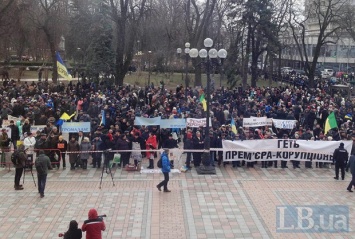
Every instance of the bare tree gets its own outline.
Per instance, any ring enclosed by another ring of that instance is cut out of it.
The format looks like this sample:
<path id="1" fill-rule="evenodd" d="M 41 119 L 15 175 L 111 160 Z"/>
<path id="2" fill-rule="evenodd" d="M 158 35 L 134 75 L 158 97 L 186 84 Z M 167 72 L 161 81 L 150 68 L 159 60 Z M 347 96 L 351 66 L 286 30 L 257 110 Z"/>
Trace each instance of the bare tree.
<path id="1" fill-rule="evenodd" d="M 288 21 L 292 32 L 294 42 L 298 50 L 300 58 L 303 63 L 305 72 L 309 79 L 309 83 L 310 87 L 314 87 L 315 73 L 322 46 L 329 44 L 336 44 L 338 39 L 338 34 L 342 28 L 338 23 L 341 17 L 343 8 L 347 0 L 329 0 L 325 1 L 319 0 L 312 0 L 306 5 L 305 14 L 305 18 L 301 18 L 298 11 L 291 7 Z M 309 44 L 306 41 L 310 39 L 311 36 L 316 39 L 314 46 L 310 53 L 308 49 Z M 292 6 L 296 5 L 295 1 L 292 1 Z"/>
<path id="2" fill-rule="evenodd" d="M 116 53 L 116 61 L 115 66 L 116 74 L 115 80 L 117 85 L 123 85 L 124 78 L 132 61 L 134 53 L 134 48 L 140 24 L 144 16 L 147 9 L 147 0 L 110 0 L 111 11 L 112 13 L 112 18 L 115 24 L 116 28 L 116 36 L 117 40 Z"/>
<path id="3" fill-rule="evenodd" d="M 196 47 L 198 48 L 203 47 L 203 42 L 204 38 L 206 38 L 208 33 L 208 29 L 211 25 L 212 17 L 213 12 L 214 12 L 217 0 L 207 0 L 199 6 L 199 2 L 195 0 L 186 0 L 185 8 L 186 16 L 186 26 L 188 38 L 190 43 L 192 47 Z M 195 79 L 194 86 L 202 86 L 201 75 L 201 69 L 199 65 L 198 60 L 194 59 L 193 63 L 195 67 Z"/>
<path id="4" fill-rule="evenodd" d="M 61 37 L 64 33 L 65 26 L 64 21 L 67 11 L 67 0 L 39 0 L 37 1 L 28 1 L 25 3 L 28 7 L 29 19 L 33 22 L 34 26 L 43 32 L 48 45 L 50 50 L 50 55 L 53 67 L 52 78 L 53 82 L 56 83 L 58 79 L 56 53 Z"/>
<path id="5" fill-rule="evenodd" d="M 14 4 L 15 6 L 15 0 L 0 0 L 0 25 L 1 27 L 4 23 L 4 19 L 8 16 L 7 14 L 10 10 L 10 9 Z"/>

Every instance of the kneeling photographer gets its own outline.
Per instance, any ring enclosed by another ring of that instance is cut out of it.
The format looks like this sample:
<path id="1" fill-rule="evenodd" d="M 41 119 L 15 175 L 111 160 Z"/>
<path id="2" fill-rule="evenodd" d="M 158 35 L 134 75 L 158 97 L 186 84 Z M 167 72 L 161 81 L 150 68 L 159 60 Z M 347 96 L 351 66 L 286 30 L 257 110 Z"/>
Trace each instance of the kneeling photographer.
<path id="1" fill-rule="evenodd" d="M 86 239 L 102 239 L 101 231 L 105 231 L 106 227 L 102 217 L 106 217 L 106 215 L 98 216 L 96 209 L 90 209 L 88 213 L 88 220 L 85 220 L 83 225 L 82 226 L 82 231 L 85 232 L 86 232 Z"/>

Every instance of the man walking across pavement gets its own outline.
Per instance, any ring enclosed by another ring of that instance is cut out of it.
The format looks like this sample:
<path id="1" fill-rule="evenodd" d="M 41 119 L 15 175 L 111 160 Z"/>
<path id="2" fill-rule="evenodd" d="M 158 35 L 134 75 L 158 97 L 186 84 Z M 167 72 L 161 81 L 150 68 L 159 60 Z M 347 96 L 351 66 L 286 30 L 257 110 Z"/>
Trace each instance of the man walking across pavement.
<path id="1" fill-rule="evenodd" d="M 350 192 L 354 192 L 351 190 L 353 185 L 354 187 L 355 185 L 355 155 L 351 155 L 348 163 L 346 167 L 346 171 L 348 172 L 350 167 L 350 171 L 352 175 L 352 179 L 347 188 L 347 190 Z"/>
<path id="2" fill-rule="evenodd" d="M 344 147 L 344 143 L 340 143 L 340 145 L 338 149 L 335 149 L 334 153 L 333 154 L 333 161 L 335 164 L 335 175 L 334 179 L 338 180 L 339 178 L 339 168 L 341 171 L 341 176 L 343 181 L 345 177 L 345 167 L 347 164 L 347 160 L 348 162 L 349 155 L 347 151 Z"/>
<path id="3" fill-rule="evenodd" d="M 161 155 L 162 172 L 164 176 L 164 180 L 157 185 L 158 190 L 161 191 L 161 187 L 165 188 L 164 189 L 164 192 L 171 192 L 167 187 L 169 179 L 169 174 L 171 170 L 171 167 L 170 162 L 168 157 L 169 153 L 169 149 L 164 149 L 164 151 Z"/>
<path id="4" fill-rule="evenodd" d="M 35 166 L 37 171 L 38 183 L 38 190 L 40 194 L 41 199 L 42 198 L 44 197 L 44 193 L 46 182 L 48 172 L 49 168 L 50 170 L 53 169 L 51 165 L 51 163 L 49 157 L 46 155 L 45 154 L 43 150 L 41 150 L 39 151 L 39 155 L 37 158 L 35 162 Z"/>

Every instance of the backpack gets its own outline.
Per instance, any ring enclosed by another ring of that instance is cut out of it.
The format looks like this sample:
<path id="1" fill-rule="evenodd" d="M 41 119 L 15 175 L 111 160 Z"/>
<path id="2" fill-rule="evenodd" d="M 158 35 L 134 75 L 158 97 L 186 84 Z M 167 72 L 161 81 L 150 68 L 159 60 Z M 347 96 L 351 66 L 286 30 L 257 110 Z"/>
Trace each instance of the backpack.
<path id="1" fill-rule="evenodd" d="M 162 159 L 160 158 L 157 163 L 157 167 L 160 168 L 162 168 Z"/>
<path id="2" fill-rule="evenodd" d="M 15 166 L 19 165 L 19 150 L 18 152 L 17 150 L 13 152 L 11 156 L 11 161 Z"/>
<path id="3" fill-rule="evenodd" d="M 45 174 L 45 171 L 42 165 L 39 161 L 40 160 L 36 160 L 35 163 L 36 170 L 38 174 L 42 175 Z"/>

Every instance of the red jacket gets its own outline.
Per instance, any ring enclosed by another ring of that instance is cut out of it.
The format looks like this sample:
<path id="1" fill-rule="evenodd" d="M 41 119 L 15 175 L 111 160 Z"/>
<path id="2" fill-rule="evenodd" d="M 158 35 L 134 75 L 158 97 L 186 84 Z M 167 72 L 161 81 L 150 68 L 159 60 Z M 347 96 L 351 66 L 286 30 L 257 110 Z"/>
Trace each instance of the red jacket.
<path id="1" fill-rule="evenodd" d="M 153 149 L 151 150 L 156 150 L 158 145 L 157 144 L 156 136 L 154 135 L 149 137 L 148 138 L 146 141 L 146 149 L 148 150 Z M 148 152 L 150 151 L 146 152 L 147 158 L 149 159 L 151 154 L 155 155 L 154 154 L 154 152 Z M 151 143 L 151 147 L 150 145 Z"/>
<path id="2" fill-rule="evenodd" d="M 90 209 L 88 213 L 88 216 L 89 220 L 86 220 L 82 226 L 82 231 L 85 232 L 86 230 L 86 239 L 102 239 L 101 231 L 103 231 L 106 229 L 104 221 L 102 219 L 98 218 L 98 214 L 96 210 L 97 209 Z"/>

